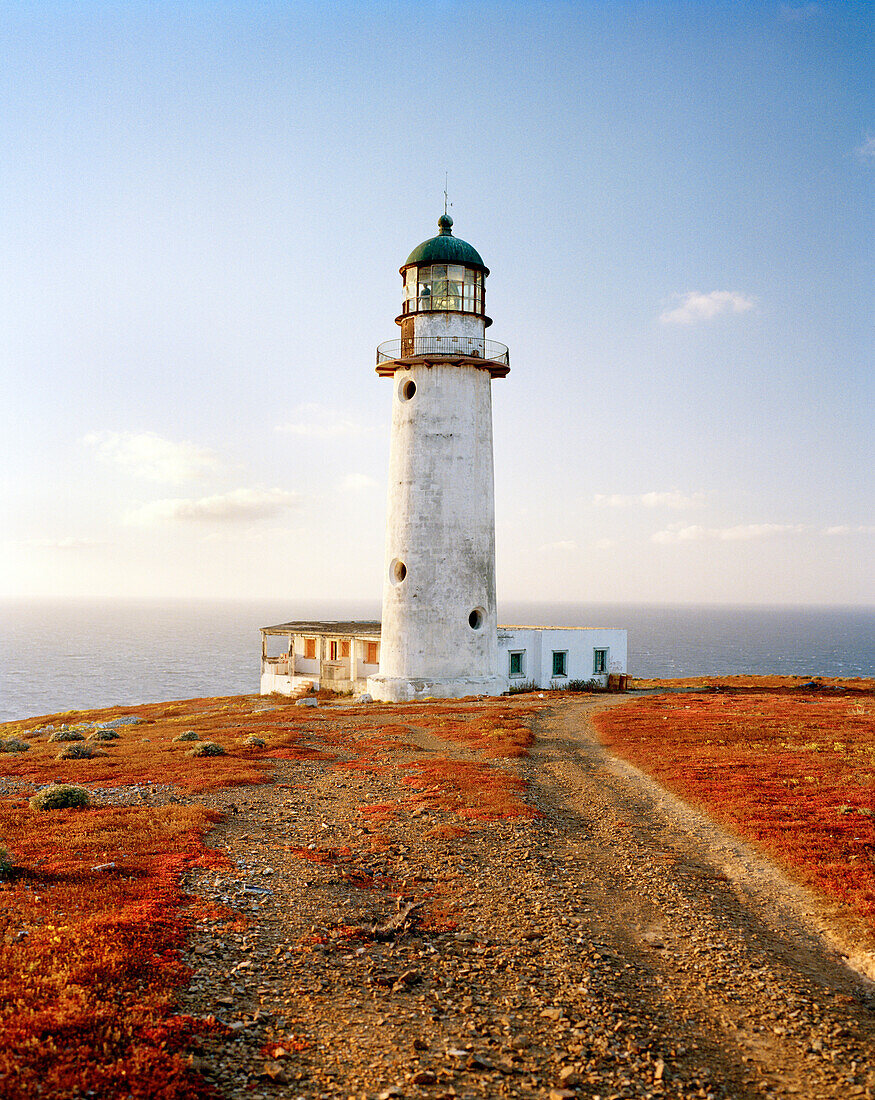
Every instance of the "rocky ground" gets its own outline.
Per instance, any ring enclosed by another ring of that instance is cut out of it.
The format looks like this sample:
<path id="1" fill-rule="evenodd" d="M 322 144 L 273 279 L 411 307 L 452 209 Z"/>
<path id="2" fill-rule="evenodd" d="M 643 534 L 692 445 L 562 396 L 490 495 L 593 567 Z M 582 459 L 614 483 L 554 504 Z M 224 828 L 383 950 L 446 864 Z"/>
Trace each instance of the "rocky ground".
<path id="1" fill-rule="evenodd" d="M 191 1059 L 228 1098 L 520 1097 L 524 1098 L 723 1097 L 872 1097 L 875 1089 L 875 987 L 849 966 L 824 930 L 839 920 L 745 849 L 598 747 L 588 721 L 593 709 L 623 701 L 587 696 L 555 703 L 536 717 L 537 743 L 517 766 L 530 782 L 529 800 L 543 816 L 495 822 L 454 837 L 451 814 L 423 810 L 383 823 L 358 811 L 397 799 L 404 761 L 382 773 L 309 761 L 280 761 L 274 785 L 220 792 L 202 799 L 228 814 L 211 839 L 231 859 L 231 870 L 197 873 L 188 888 L 216 907 L 215 918 L 199 920 L 189 956 L 194 975 L 179 1010 L 223 1020 L 231 1034 L 208 1034 Z M 459 745 L 430 738 L 419 750 L 459 759 L 469 756 Z"/>

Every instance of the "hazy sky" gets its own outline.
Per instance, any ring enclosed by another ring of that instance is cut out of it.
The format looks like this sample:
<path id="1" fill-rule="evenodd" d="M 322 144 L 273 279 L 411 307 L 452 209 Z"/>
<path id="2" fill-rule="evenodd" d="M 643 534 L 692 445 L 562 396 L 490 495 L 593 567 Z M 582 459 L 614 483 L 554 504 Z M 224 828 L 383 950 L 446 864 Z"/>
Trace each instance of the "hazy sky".
<path id="1" fill-rule="evenodd" d="M 447 171 L 456 234 L 474 244 L 492 273 L 487 284 L 492 337 L 511 346 L 511 376 L 493 384 L 499 600 L 875 603 L 873 476 L 873 3 L 867 2 L 363 3 L 5 2 L 0 11 L 0 369 L 2 376 L 0 595 L 286 597 L 293 618 L 296 597 L 380 598 L 391 386 L 374 373 L 374 346 L 399 334 L 400 265 L 414 246 L 435 233 Z"/>

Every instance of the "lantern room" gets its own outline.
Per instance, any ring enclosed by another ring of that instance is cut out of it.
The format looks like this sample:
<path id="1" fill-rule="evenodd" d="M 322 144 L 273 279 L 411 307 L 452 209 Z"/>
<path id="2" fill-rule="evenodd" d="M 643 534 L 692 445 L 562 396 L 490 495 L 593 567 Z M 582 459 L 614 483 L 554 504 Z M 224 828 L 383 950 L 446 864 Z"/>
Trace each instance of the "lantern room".
<path id="1" fill-rule="evenodd" d="M 477 251 L 470 245 L 452 235 L 453 219 L 447 214 L 442 214 L 438 221 L 439 234 L 422 243 L 413 251 L 400 269 L 403 279 L 403 299 L 402 312 L 396 321 L 404 327 L 404 320 L 412 315 L 427 312 L 450 312 L 474 315 L 487 327 L 492 321 L 485 316 L 485 278 L 489 273 Z"/>

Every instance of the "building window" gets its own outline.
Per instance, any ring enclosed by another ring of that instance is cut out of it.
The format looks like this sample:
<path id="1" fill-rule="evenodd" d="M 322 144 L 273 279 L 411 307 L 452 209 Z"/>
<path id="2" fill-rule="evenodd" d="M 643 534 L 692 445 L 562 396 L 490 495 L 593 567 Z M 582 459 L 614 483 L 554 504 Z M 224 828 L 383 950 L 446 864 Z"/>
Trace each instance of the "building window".
<path id="1" fill-rule="evenodd" d="M 520 677 L 525 674 L 524 659 L 525 651 L 517 651 L 515 652 L 509 652 L 509 677 Z"/>
<path id="2" fill-rule="evenodd" d="M 338 657 L 338 645 L 337 641 L 331 641 L 329 644 L 329 660 L 336 661 Z"/>
<path id="3" fill-rule="evenodd" d="M 316 642 L 315 638 L 308 638 L 304 640 L 304 657 L 307 659 L 316 659 Z"/>
<path id="4" fill-rule="evenodd" d="M 366 642 L 365 647 L 366 651 L 365 656 L 365 663 L 372 664 L 378 663 L 377 646 L 377 642 Z"/>
<path id="5" fill-rule="evenodd" d="M 340 644 L 340 655 L 342 659 L 349 658 L 350 654 L 350 641 L 342 641 Z"/>
<path id="6" fill-rule="evenodd" d="M 608 660 L 608 649 L 594 649 L 593 670 L 594 674 L 603 674 L 607 672 Z"/>
<path id="7" fill-rule="evenodd" d="M 552 656 L 552 677 L 563 677 L 567 676 L 567 651 L 553 651 Z"/>

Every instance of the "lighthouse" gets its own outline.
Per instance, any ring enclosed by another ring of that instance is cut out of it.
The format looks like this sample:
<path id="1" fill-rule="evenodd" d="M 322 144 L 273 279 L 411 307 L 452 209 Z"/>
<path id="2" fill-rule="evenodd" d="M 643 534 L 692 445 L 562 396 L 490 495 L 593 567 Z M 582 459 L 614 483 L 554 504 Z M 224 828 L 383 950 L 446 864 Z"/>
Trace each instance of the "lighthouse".
<path id="1" fill-rule="evenodd" d="M 402 266 L 403 294 L 399 338 L 377 348 L 377 374 L 392 381 L 392 412 L 379 674 L 367 677 L 368 690 L 376 700 L 395 701 L 431 697 L 460 697 L 474 694 L 497 695 L 507 690 L 507 680 L 500 674 L 496 604 L 494 497 L 491 382 L 510 373 L 508 347 L 486 340 L 485 281 L 489 273 L 476 249 L 453 235 L 453 219 L 445 212 L 438 220 L 438 234 L 416 247 Z"/>
<path id="2" fill-rule="evenodd" d="M 377 373 L 393 383 L 388 502 L 381 621 L 312 621 L 296 619 L 261 628 L 261 693 L 292 695 L 302 691 L 367 692 L 371 698 L 387 702 L 502 694 L 510 687 L 546 690 L 587 683 L 595 688 L 625 690 L 628 669 L 626 629 L 607 627 L 498 626 L 496 610 L 494 497 L 491 382 L 510 373 L 508 347 L 486 340 L 485 281 L 489 273 L 476 249 L 453 235 L 453 219 L 445 212 L 438 220 L 438 234 L 416 247 L 399 270 L 404 281 L 399 338 L 377 347 Z"/>

